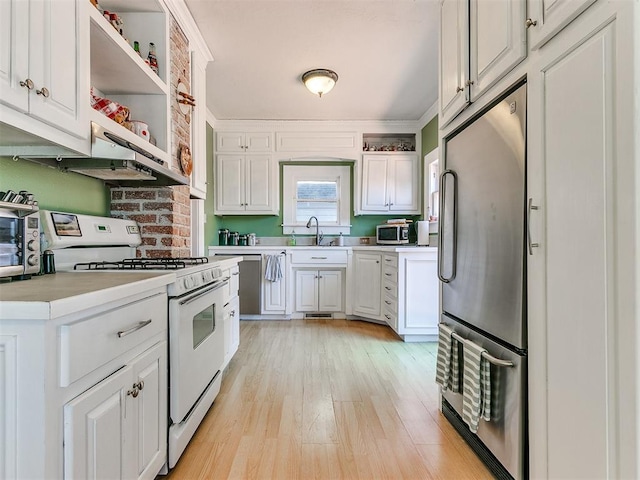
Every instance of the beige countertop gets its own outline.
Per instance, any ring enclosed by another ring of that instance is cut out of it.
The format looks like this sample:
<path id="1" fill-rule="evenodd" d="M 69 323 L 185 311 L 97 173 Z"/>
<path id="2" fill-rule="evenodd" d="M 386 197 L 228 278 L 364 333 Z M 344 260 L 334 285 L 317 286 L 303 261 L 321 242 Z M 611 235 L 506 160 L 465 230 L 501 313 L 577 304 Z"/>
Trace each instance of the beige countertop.
<path id="1" fill-rule="evenodd" d="M 159 287 L 163 287 L 175 281 L 175 274 L 164 271 L 147 272 L 133 271 L 126 272 L 112 271 L 100 272 L 88 271 L 62 272 L 49 275 L 35 276 L 28 280 L 0 283 L 0 320 L 21 319 L 41 320 L 52 319 L 88 308 L 106 304 Z"/>

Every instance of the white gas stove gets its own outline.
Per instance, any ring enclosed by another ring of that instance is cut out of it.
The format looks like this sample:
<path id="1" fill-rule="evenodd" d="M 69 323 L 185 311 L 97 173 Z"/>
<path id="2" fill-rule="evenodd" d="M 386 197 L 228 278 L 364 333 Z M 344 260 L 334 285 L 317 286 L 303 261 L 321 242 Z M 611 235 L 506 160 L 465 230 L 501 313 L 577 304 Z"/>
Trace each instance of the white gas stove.
<path id="1" fill-rule="evenodd" d="M 212 257 L 178 258 L 137 258 L 135 247 L 141 244 L 139 229 L 135 221 L 49 211 L 40 211 L 46 249 L 53 251 L 57 271 L 99 270 L 105 272 L 148 271 L 173 272 L 177 281 L 168 285 L 169 351 L 169 431 L 168 468 L 175 465 L 219 391 L 222 377 L 221 371 L 224 361 L 224 289 L 230 280 L 223 277 L 223 271 Z"/>

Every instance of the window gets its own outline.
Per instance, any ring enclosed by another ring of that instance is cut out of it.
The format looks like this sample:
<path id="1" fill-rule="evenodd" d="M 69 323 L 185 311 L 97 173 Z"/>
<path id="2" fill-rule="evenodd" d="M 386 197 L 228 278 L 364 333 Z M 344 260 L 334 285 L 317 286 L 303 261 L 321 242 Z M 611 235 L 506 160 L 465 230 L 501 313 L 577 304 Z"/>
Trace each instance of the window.
<path id="1" fill-rule="evenodd" d="M 335 235 L 341 233 L 347 236 L 350 232 L 350 213 L 351 209 L 350 194 L 350 167 L 337 165 L 283 165 L 283 207 L 284 211 L 283 234 L 311 234 L 316 232 L 311 229 L 307 229 L 306 225 L 311 216 L 315 216 L 318 220 L 321 230 L 324 234 Z"/>

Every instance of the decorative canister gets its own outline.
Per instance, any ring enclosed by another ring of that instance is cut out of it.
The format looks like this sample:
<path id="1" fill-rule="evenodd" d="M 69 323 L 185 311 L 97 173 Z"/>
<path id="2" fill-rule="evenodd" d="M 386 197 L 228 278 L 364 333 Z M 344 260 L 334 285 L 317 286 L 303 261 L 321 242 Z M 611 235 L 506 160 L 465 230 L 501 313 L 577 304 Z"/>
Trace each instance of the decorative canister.
<path id="1" fill-rule="evenodd" d="M 227 229 L 219 229 L 218 233 L 219 237 L 219 245 L 222 246 L 227 246 L 229 241 L 229 230 Z"/>
<path id="2" fill-rule="evenodd" d="M 250 246 L 255 246 L 256 244 L 256 234 L 254 233 L 249 233 L 247 236 L 247 245 Z"/>
<path id="3" fill-rule="evenodd" d="M 237 232 L 230 232 L 229 237 L 229 245 L 236 246 L 238 245 L 239 237 L 239 233 Z"/>
<path id="4" fill-rule="evenodd" d="M 238 245 L 241 246 L 247 246 L 247 243 L 248 239 L 246 234 L 241 234 L 243 235 L 239 235 L 238 241 Z"/>

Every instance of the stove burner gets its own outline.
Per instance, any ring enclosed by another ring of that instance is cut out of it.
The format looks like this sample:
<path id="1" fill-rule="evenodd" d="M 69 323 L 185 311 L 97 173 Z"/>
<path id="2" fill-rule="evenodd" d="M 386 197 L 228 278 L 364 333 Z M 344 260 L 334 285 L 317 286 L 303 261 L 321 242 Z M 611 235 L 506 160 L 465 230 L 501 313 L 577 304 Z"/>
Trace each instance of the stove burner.
<path id="1" fill-rule="evenodd" d="M 170 258 L 131 258 L 116 262 L 93 262 L 79 263 L 74 265 L 74 270 L 128 270 L 161 269 L 169 270 L 182 269 L 188 266 L 208 263 L 208 257 L 196 257 Z"/>

